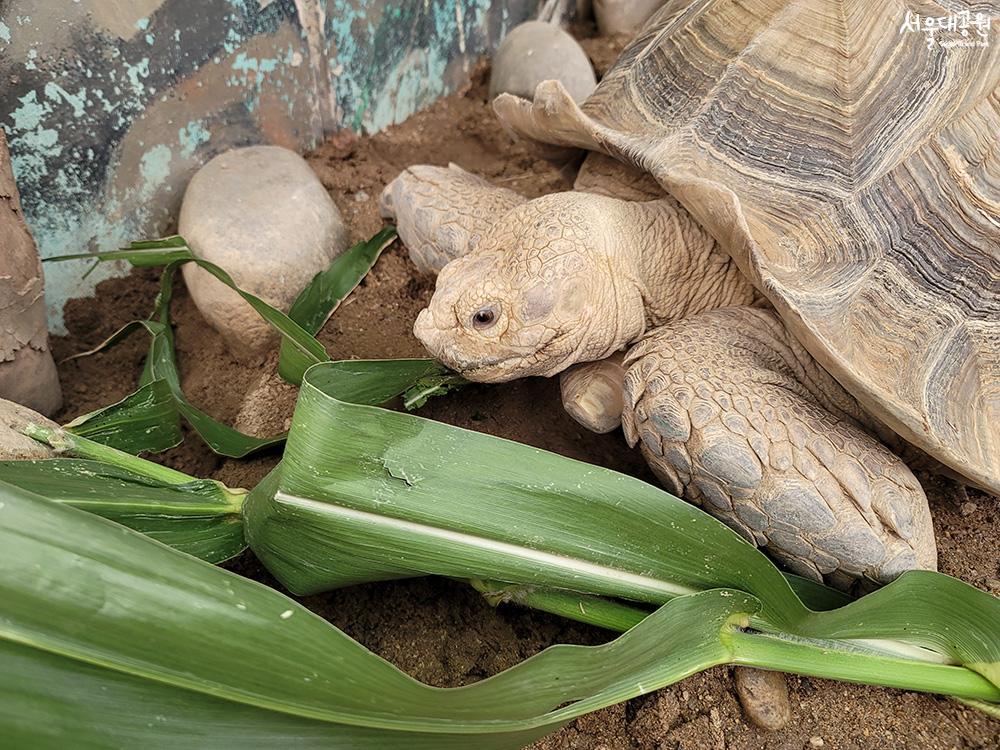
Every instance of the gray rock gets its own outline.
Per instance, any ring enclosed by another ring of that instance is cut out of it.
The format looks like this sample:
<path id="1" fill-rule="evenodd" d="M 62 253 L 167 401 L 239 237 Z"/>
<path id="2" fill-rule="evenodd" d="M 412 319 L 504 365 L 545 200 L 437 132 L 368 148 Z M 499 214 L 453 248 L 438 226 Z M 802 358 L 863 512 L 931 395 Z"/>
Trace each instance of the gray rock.
<path id="1" fill-rule="evenodd" d="M 735 671 L 735 684 L 740 702 L 747 717 L 755 724 L 764 729 L 772 731 L 783 728 L 791 719 L 791 711 L 786 680 L 784 674 L 745 667 L 737 667 Z"/>
<path id="2" fill-rule="evenodd" d="M 55 454 L 50 448 L 23 434 L 22 429 L 29 423 L 34 423 L 40 426 L 54 428 L 59 426 L 42 415 L 24 406 L 4 399 L 0 399 L 0 460 L 24 460 L 52 458 Z"/>
<path id="3" fill-rule="evenodd" d="M 179 231 L 198 255 L 228 271 L 238 286 L 286 312 L 295 298 L 313 277 L 346 249 L 349 235 L 337 207 L 305 160 L 293 151 L 275 146 L 255 146 L 228 151 L 212 159 L 195 174 L 186 190 L 179 218 Z M 194 302 L 205 319 L 223 335 L 231 352 L 242 360 L 254 360 L 276 344 L 277 335 L 242 298 L 201 268 L 189 263 L 183 267 L 184 278 Z"/>
<path id="4" fill-rule="evenodd" d="M 651 16 L 656 11 L 664 4 L 664 0 L 593 0 L 594 12 L 599 32 L 603 35 L 635 34 Z"/>
<path id="5" fill-rule="evenodd" d="M 596 87 L 596 78 L 588 57 L 576 40 L 556 25 L 539 21 L 528 21 L 510 30 L 493 57 L 489 94 L 491 99 L 501 93 L 508 93 L 532 100 L 537 85 L 546 80 L 559 80 L 576 102 L 583 102 Z"/>

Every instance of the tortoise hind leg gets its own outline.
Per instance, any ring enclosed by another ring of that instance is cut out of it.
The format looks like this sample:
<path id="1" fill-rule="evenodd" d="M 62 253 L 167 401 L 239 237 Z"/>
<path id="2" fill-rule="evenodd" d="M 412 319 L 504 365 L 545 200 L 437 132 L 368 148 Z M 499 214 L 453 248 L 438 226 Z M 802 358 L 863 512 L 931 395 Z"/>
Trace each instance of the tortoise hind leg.
<path id="1" fill-rule="evenodd" d="M 632 349 L 626 359 L 623 425 L 630 444 L 640 442 L 648 463 L 669 490 L 696 503 L 799 574 L 843 588 L 851 588 L 860 578 L 884 583 L 908 568 L 936 568 L 936 550 L 927 499 L 915 478 L 901 460 L 859 426 L 860 407 L 787 332 L 775 313 L 749 306 L 709 311 L 662 327 Z"/>

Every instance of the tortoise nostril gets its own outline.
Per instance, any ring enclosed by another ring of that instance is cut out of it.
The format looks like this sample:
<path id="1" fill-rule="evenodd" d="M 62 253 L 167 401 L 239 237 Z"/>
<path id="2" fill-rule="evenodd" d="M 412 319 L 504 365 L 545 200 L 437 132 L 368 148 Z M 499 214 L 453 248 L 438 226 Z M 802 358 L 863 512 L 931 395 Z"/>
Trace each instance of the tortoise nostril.
<path id="1" fill-rule="evenodd" d="M 429 338 L 438 333 L 454 328 L 457 323 L 457 319 L 453 310 L 450 306 L 432 305 L 419 311 L 415 320 L 413 330 L 416 337 L 426 343 Z"/>

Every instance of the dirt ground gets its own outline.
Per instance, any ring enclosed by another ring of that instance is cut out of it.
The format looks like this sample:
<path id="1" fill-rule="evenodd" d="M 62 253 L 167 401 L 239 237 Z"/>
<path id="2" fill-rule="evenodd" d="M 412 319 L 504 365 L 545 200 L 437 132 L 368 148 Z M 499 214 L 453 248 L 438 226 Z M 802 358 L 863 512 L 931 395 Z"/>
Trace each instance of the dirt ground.
<path id="1" fill-rule="evenodd" d="M 770 734 L 748 723 L 742 715 L 728 668 L 717 668 L 655 693 L 587 716 L 534 745 L 537 750 L 715 749 L 882 748 L 1000 748 L 1000 723 L 945 698 L 790 676 L 793 719 L 787 728 Z M 413 676 L 437 686 L 461 685 L 487 677 L 556 642 L 594 644 L 610 638 L 610 634 L 534 612 L 510 608 L 491 609 L 473 590 L 449 581 L 427 579 L 359 586 L 301 600 L 304 604 Z M 469 88 L 375 137 L 336 136 L 307 157 L 347 220 L 354 240 L 370 237 L 382 226 L 376 203 L 382 187 L 410 163 L 456 164 L 531 197 L 570 187 L 555 169 L 512 142 L 494 120 L 486 100 L 487 70 L 481 68 Z M 427 404 L 422 415 L 512 439 L 653 480 L 637 453 L 629 450 L 619 432 L 600 437 L 582 430 L 561 411 L 555 381 L 532 379 L 496 387 L 471 387 Z M 214 415 L 251 431 L 278 431 L 290 415 L 296 391 L 273 378 L 274 357 L 258 368 L 243 367 L 229 355 L 219 336 L 203 322 L 180 283 L 172 309 L 184 389 L 191 400 Z M 417 276 L 403 248 L 396 242 L 319 335 L 333 358 L 407 357 L 424 355 L 411 333 L 412 322 L 433 291 L 433 279 Z M 999 546 L 995 530 L 1000 522 L 999 500 L 933 477 L 921 476 L 930 497 L 939 544 L 941 570 L 1000 595 Z M 156 290 L 157 272 L 146 270 L 100 284 L 96 298 L 70 302 L 66 316 L 69 335 L 53 341 L 57 360 L 91 347 L 128 320 L 148 315 Z M 110 352 L 60 365 L 66 403 L 63 420 L 121 398 L 135 387 L 147 343 L 139 335 Z M 192 432 L 183 445 L 162 456 L 163 461 L 186 472 L 216 478 L 232 486 L 252 487 L 277 461 L 277 453 L 243 461 L 216 458 Z M 616 57 L 620 40 L 583 39 L 599 73 Z M 276 585 L 252 556 L 246 554 L 228 566 L 242 574 Z"/>

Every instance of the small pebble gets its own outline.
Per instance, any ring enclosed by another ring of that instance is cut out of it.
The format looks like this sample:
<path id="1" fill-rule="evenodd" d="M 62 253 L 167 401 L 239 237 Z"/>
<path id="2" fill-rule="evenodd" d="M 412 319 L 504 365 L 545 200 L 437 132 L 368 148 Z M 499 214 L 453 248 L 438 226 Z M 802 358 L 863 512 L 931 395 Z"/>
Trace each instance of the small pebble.
<path id="1" fill-rule="evenodd" d="M 826 744 L 822 737 L 818 736 L 814 736 L 809 739 L 809 746 L 817 748 L 822 747 Z"/>
<path id="2" fill-rule="evenodd" d="M 757 726 L 770 731 L 780 729 L 787 725 L 791 717 L 791 711 L 786 680 L 783 673 L 743 667 L 737 667 L 734 675 L 737 694 L 745 714 Z"/>
<path id="3" fill-rule="evenodd" d="M 654 12 L 664 4 L 664 0 L 594 0 L 594 12 L 599 32 L 604 36 L 624 34 L 633 35 L 641 28 Z"/>

